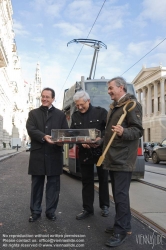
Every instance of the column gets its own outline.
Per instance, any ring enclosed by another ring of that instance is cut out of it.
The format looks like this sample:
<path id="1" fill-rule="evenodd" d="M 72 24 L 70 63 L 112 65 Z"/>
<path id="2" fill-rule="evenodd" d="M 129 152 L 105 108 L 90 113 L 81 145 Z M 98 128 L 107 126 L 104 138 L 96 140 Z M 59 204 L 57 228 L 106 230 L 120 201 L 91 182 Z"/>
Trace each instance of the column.
<path id="1" fill-rule="evenodd" d="M 149 84 L 148 85 L 148 95 L 147 108 L 147 114 L 150 116 L 152 112 L 152 104 L 151 91 L 151 86 L 153 85 Z"/>
<path id="2" fill-rule="evenodd" d="M 137 90 L 138 99 L 137 97 L 139 103 L 141 103 L 141 89 Z"/>
<path id="3" fill-rule="evenodd" d="M 165 97 L 164 99 L 165 93 L 165 86 L 164 88 L 165 79 L 161 78 L 163 79 L 160 79 L 160 95 L 161 109 L 161 115 L 165 115 Z"/>
<path id="4" fill-rule="evenodd" d="M 156 115 L 158 111 L 158 82 L 154 82 L 154 115 Z"/>
<path id="5" fill-rule="evenodd" d="M 143 95 L 142 104 L 143 112 L 143 116 L 147 115 L 146 114 L 146 89 L 144 86 L 143 91 Z"/>

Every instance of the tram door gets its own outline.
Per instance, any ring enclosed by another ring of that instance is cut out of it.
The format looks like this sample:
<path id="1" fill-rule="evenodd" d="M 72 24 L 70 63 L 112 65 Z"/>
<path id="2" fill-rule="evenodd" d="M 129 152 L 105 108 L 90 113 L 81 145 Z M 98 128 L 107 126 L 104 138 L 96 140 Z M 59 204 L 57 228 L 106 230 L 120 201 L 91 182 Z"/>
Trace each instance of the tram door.
<path id="1" fill-rule="evenodd" d="M 69 145 L 68 144 L 64 144 L 63 149 L 64 150 L 63 155 L 63 164 L 64 166 L 68 166 L 69 164 Z"/>
<path id="2" fill-rule="evenodd" d="M 68 166 L 69 164 L 69 145 L 68 144 L 64 144 L 63 149 L 64 150 L 63 153 L 63 164 L 64 166 Z M 65 113 L 67 122 L 69 127 L 70 125 L 70 109 L 68 109 Z"/>
<path id="3" fill-rule="evenodd" d="M 80 165 L 78 159 L 79 155 L 78 157 L 79 150 L 78 146 L 75 144 L 64 144 L 63 150 L 64 148 L 63 157 L 63 164 L 65 169 L 66 169 L 73 174 L 76 174 L 77 176 L 81 176 L 80 169 Z M 69 128 L 71 124 L 71 109 L 67 109 L 69 110 L 65 111 L 66 117 L 68 123 Z"/>
<path id="4" fill-rule="evenodd" d="M 81 176 L 80 170 L 80 166 L 78 158 L 79 158 L 78 153 L 79 153 L 79 149 L 77 145 L 75 144 L 71 144 L 73 145 L 69 145 L 69 168 L 70 172 L 74 173 L 80 176 Z"/>

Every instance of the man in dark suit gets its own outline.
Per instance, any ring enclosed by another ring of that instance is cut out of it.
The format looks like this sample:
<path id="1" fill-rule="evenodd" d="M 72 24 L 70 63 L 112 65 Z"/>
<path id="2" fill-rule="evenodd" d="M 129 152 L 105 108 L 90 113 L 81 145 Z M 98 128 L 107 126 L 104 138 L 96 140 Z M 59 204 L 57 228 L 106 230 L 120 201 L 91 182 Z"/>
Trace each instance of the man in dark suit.
<path id="1" fill-rule="evenodd" d="M 33 222 L 37 220 L 41 215 L 42 209 L 41 205 L 42 201 L 44 186 L 45 176 L 47 176 L 46 193 L 46 209 L 45 213 L 47 218 L 53 221 L 56 219 L 55 212 L 58 204 L 60 188 L 60 175 L 62 174 L 63 158 L 62 152 L 63 148 L 61 144 L 55 144 L 51 139 L 51 129 L 68 129 L 66 118 L 63 112 L 55 108 L 52 104 L 55 98 L 55 93 L 53 89 L 49 88 L 44 88 L 41 94 L 41 98 L 42 106 L 36 109 L 30 111 L 26 126 L 29 135 L 31 139 L 31 147 L 29 163 L 29 167 L 28 174 L 32 175 L 31 194 L 31 199 L 30 203 L 31 215 L 28 222 Z"/>

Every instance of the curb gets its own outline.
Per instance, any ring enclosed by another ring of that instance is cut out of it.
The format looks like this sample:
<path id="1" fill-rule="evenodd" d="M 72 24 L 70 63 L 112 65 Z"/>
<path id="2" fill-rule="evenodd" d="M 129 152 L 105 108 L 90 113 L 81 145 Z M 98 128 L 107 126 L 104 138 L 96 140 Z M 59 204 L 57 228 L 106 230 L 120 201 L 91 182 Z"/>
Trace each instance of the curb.
<path id="1" fill-rule="evenodd" d="M 166 229 L 161 226 L 152 220 L 148 218 L 141 213 L 137 211 L 131 207 L 130 208 L 131 212 L 132 216 L 133 216 L 142 223 L 143 223 L 153 229 L 153 231 L 156 231 L 164 237 L 166 238 Z M 99 192 L 99 188 L 98 186 L 94 184 L 94 189 L 98 192 Z M 113 196 L 109 194 L 110 201 L 113 203 L 114 203 Z"/>
<path id="2" fill-rule="evenodd" d="M 22 151 L 21 151 L 9 154 L 5 155 L 1 157 L 0 158 L 0 162 L 1 162 L 14 156 L 25 151 L 26 150 Z"/>

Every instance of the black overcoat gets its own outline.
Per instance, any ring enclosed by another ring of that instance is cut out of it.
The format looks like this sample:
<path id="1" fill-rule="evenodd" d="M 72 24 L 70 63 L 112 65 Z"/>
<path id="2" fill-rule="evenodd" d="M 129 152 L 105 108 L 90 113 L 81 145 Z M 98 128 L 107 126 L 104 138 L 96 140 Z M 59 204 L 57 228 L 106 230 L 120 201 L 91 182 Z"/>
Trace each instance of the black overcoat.
<path id="1" fill-rule="evenodd" d="M 100 107 L 95 107 L 90 104 L 89 107 L 89 109 L 84 113 L 82 113 L 79 111 L 78 110 L 73 113 L 72 117 L 72 121 L 71 126 L 70 128 L 75 129 L 86 129 L 95 128 L 101 131 L 101 138 L 102 136 L 103 138 L 105 129 L 107 116 L 107 112 L 104 108 Z M 94 148 L 86 149 L 88 148 L 83 148 L 81 144 L 79 144 L 79 159 L 81 164 L 92 164 L 97 163 L 98 159 L 102 152 L 102 148 L 99 146 L 98 148 L 92 149 Z"/>
<path id="2" fill-rule="evenodd" d="M 26 127 L 29 135 L 31 139 L 31 148 L 29 162 L 29 167 L 28 174 L 33 175 L 45 175 L 49 176 L 62 174 L 63 160 L 63 147 L 55 144 L 50 144 L 42 139 L 46 135 L 51 135 L 51 129 L 67 129 L 68 127 L 65 114 L 61 111 L 57 109 L 53 106 L 49 109 L 41 105 L 39 108 L 30 111 L 29 116 L 27 120 Z"/>

